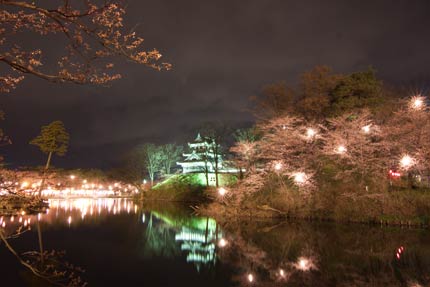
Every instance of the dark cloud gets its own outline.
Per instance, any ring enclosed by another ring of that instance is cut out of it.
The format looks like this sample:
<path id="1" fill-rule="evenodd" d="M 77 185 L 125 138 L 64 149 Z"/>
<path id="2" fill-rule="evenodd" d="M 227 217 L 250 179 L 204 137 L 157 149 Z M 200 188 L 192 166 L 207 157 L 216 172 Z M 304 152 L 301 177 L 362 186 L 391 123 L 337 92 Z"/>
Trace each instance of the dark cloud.
<path id="1" fill-rule="evenodd" d="M 1 98 L 1 107 L 7 114 L 5 129 L 14 141 L 13 145 L 2 148 L 8 162 L 17 165 L 37 164 L 44 160 L 36 148 L 28 145 L 28 141 L 38 133 L 40 126 L 57 119 L 64 121 L 71 134 L 70 153 L 63 159 L 55 160 L 58 166 L 109 166 L 127 149 L 142 141 L 161 142 L 173 141 L 183 142 L 194 136 L 196 128 L 204 122 L 214 120 L 228 121 L 237 126 L 249 123 L 253 117 L 247 112 L 250 96 L 257 94 L 262 85 L 279 80 L 295 82 L 298 74 L 318 64 L 328 64 L 341 73 L 359 70 L 372 65 L 384 81 L 399 85 L 416 84 L 423 85 L 430 80 L 430 39 L 428 35 L 430 2 L 426 0 L 406 1 L 241 1 L 237 0 L 199 1 L 182 1 L 162 0 L 154 1 L 128 0 L 128 26 L 136 26 L 137 32 L 144 36 L 148 48 L 157 47 L 174 66 L 171 72 L 158 72 L 130 63 L 117 63 L 117 68 L 125 77 L 108 87 L 55 85 L 30 77 L 14 92 Z M 45 38 L 47 50 L 54 55 L 59 53 L 54 41 Z M 34 36 L 30 41 L 39 41 Z"/>

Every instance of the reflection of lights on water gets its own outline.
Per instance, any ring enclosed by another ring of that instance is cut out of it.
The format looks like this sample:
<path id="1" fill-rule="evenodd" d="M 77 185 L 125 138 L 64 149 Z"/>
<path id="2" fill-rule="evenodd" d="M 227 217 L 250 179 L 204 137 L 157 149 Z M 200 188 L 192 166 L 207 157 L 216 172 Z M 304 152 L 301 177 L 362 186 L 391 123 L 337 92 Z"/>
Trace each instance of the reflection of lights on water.
<path id="1" fill-rule="evenodd" d="M 218 243 L 218 246 L 222 248 L 223 247 L 224 247 L 229 243 L 223 238 L 221 238 Z"/>
<path id="2" fill-rule="evenodd" d="M 106 211 L 114 209 L 116 214 L 125 213 L 126 212 L 130 213 L 131 209 L 131 202 L 125 198 L 100 198 L 96 199 L 92 198 L 79 198 L 75 199 L 66 200 L 62 199 L 48 199 L 49 206 L 55 210 L 53 216 L 48 216 L 49 212 L 49 209 L 46 210 L 46 214 L 42 213 L 32 214 L 34 215 L 28 214 L 20 210 L 17 215 L 13 215 L 5 217 L 4 216 L 0 217 L 0 228 L 6 228 L 6 221 L 10 220 L 11 224 L 11 229 L 14 225 L 20 228 L 26 228 L 31 231 L 32 221 L 41 221 L 42 217 L 48 224 L 52 223 L 55 218 L 60 217 L 64 218 L 62 222 L 67 222 L 70 227 L 72 221 L 83 221 L 87 217 L 94 214 L 95 208 L 97 208 L 100 214 L 102 210 Z M 137 211 L 137 207 L 135 204 L 135 211 Z M 143 221 L 145 220 L 143 216 Z"/>
<path id="3" fill-rule="evenodd" d="M 400 246 L 396 251 L 396 257 L 399 261 L 401 257 L 401 255 L 402 255 L 404 251 L 404 247 L 402 246 Z"/>

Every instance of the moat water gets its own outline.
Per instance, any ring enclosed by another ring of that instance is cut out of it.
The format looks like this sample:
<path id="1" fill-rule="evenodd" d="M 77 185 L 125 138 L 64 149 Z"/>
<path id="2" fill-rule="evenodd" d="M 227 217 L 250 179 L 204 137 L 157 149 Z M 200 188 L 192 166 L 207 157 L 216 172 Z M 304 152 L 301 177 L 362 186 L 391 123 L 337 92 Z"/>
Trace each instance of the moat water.
<path id="1" fill-rule="evenodd" d="M 404 286 L 430 286 L 430 231 L 422 229 L 406 229 L 391 227 L 371 227 L 360 225 L 340 225 L 325 223 L 317 223 L 253 220 L 220 224 L 211 218 L 194 216 L 187 207 L 163 204 L 153 207 L 140 206 L 127 199 L 104 198 L 98 199 L 51 200 L 49 210 L 46 214 L 0 218 L 0 225 L 10 247 L 6 248 L 4 240 L 0 241 L 0 279 L 3 286 L 50 286 L 49 281 L 36 277 L 11 251 L 11 247 L 21 259 L 30 251 L 65 251 L 59 260 L 84 270 L 77 275 L 89 286 Z M 19 228 L 21 235 L 13 236 Z"/>

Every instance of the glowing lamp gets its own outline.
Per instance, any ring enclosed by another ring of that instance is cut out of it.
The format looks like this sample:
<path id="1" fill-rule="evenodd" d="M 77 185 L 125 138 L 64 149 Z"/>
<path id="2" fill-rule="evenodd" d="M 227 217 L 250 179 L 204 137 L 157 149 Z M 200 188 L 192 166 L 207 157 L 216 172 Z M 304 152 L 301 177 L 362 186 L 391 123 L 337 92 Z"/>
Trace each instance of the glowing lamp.
<path id="1" fill-rule="evenodd" d="M 296 268 L 303 271 L 307 271 L 314 267 L 313 266 L 312 262 L 309 259 L 304 257 L 299 257 L 296 266 Z"/>
<path id="2" fill-rule="evenodd" d="M 308 128 L 306 132 L 306 134 L 307 138 L 311 139 L 312 138 L 316 135 L 316 131 L 314 129 L 310 128 Z"/>
<path id="3" fill-rule="evenodd" d="M 223 238 L 221 238 L 218 243 L 218 246 L 222 248 L 223 247 L 224 247 L 229 243 Z"/>
<path id="4" fill-rule="evenodd" d="M 339 154 L 342 154 L 346 152 L 347 150 L 345 146 L 344 145 L 340 145 L 336 148 L 336 152 Z"/>
<path id="5" fill-rule="evenodd" d="M 279 274 L 281 277 L 285 277 L 285 271 L 282 269 L 279 270 Z"/>
<path id="6" fill-rule="evenodd" d="M 365 133 L 369 133 L 370 131 L 370 125 L 367 125 L 362 127 L 362 131 Z"/>
<path id="7" fill-rule="evenodd" d="M 218 192 L 220 196 L 224 196 L 227 192 L 228 191 L 224 188 L 222 187 L 218 189 Z"/>
<path id="8" fill-rule="evenodd" d="M 253 274 L 249 273 L 251 274 L 248 274 L 247 278 L 250 283 L 251 283 L 254 281 L 254 277 Z"/>
<path id="9" fill-rule="evenodd" d="M 413 97 L 412 97 L 410 105 L 413 108 L 411 109 L 419 110 L 423 108 L 424 106 L 424 97 L 420 96 L 422 95 L 418 95 Z"/>
<path id="10" fill-rule="evenodd" d="M 412 166 L 414 162 L 413 158 L 408 155 L 405 155 L 401 158 L 400 163 L 401 167 L 407 169 Z"/>
<path id="11" fill-rule="evenodd" d="M 293 178 L 295 183 L 300 184 L 304 184 L 306 182 L 307 178 L 306 174 L 302 172 L 297 172 L 293 174 Z"/>

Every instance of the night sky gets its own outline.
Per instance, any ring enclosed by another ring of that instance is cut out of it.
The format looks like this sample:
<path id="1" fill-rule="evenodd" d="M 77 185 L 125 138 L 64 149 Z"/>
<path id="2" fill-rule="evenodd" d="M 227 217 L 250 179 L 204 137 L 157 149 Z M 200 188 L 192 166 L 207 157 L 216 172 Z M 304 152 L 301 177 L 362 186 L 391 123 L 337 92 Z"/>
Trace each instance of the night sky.
<path id="1" fill-rule="evenodd" d="M 138 143 L 147 142 L 163 143 L 172 142 L 183 143 L 194 138 L 198 126 L 207 121 L 224 121 L 235 127 L 251 125 L 254 117 L 249 113 L 249 97 L 258 94 L 263 85 L 282 80 L 295 84 L 298 74 L 317 65 L 329 65 L 337 72 L 350 72 L 365 69 L 370 65 L 376 68 L 379 78 L 393 85 L 411 88 L 427 89 L 430 82 L 430 1 L 303 1 L 219 0 L 215 1 L 129 0 L 127 22 L 130 27 L 138 24 L 136 31 L 145 38 L 146 48 L 158 48 L 164 56 L 164 60 L 173 64 L 173 71 L 158 72 L 136 64 L 124 62 L 115 65 L 124 78 L 107 87 L 52 84 L 30 76 L 11 94 L 1 94 L 1 107 L 6 113 L 6 119 L 2 124 L 6 133 L 11 137 L 14 144 L 0 148 L 6 162 L 16 167 L 43 164 L 45 157 L 36 147 L 28 145 L 29 140 L 38 134 L 41 126 L 55 120 L 62 120 L 71 135 L 69 153 L 63 158 L 54 158 L 53 164 L 58 167 L 109 167 L 115 165 L 123 153 Z M 54 40 L 34 37 L 30 41 L 39 41 L 47 54 L 55 55 L 59 48 Z"/>

